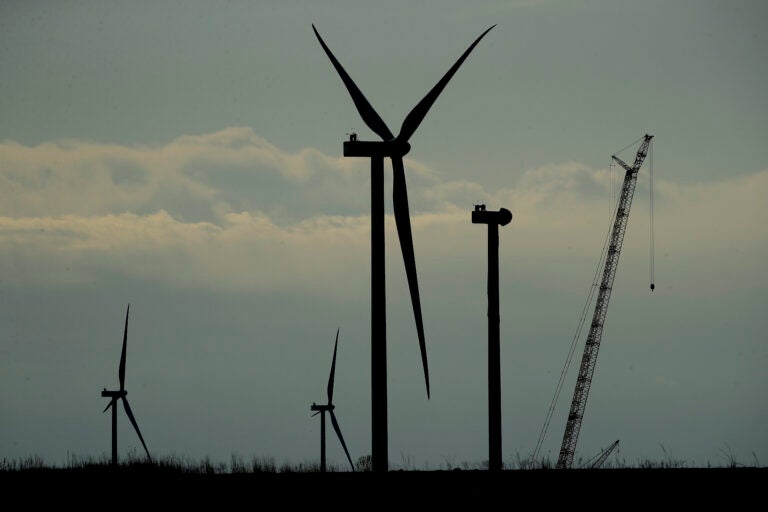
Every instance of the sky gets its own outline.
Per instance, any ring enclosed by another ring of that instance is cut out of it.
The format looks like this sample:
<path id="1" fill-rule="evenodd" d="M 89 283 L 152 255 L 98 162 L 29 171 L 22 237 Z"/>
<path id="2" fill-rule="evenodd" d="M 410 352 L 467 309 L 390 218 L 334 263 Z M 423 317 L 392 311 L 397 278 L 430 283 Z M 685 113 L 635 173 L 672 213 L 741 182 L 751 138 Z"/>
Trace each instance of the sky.
<path id="1" fill-rule="evenodd" d="M 426 395 L 414 322 L 391 207 L 391 170 L 386 165 L 386 249 L 389 398 L 389 456 L 392 467 L 444 467 L 487 460 L 486 230 L 470 223 L 474 203 L 513 211 L 513 222 L 500 230 L 503 458 L 509 465 L 533 452 L 584 304 L 610 221 L 612 199 L 622 176 L 610 166 L 610 156 L 648 132 L 654 135 L 655 292 L 650 287 L 650 156 L 640 174 L 576 454 L 587 459 L 620 438 L 619 461 L 683 460 L 692 465 L 727 464 L 731 455 L 746 465 L 768 462 L 768 321 L 768 206 L 768 94 L 768 5 L 764 2 L 558 0 L 405 2 L 292 1 L 30 2 L 4 0 L 0 2 L 0 458 L 39 456 L 57 465 L 73 455 L 98 457 L 109 452 L 110 422 L 100 390 L 116 388 L 125 309 L 131 303 L 125 388 L 151 453 L 227 461 L 232 454 L 308 464 L 319 460 L 319 418 L 310 418 L 310 403 L 324 401 L 335 333 L 340 328 L 335 394 L 336 412 L 353 460 L 370 452 L 370 174 L 368 161 L 342 157 L 342 143 L 353 130 L 363 140 L 374 140 L 312 32 L 313 24 L 392 131 L 483 29 L 497 25 L 473 51 L 413 136 L 405 164 L 431 376 L 431 400 Z M 581 339 L 540 454 L 556 460 L 583 346 Z M 121 409 L 118 430 L 121 456 L 142 449 Z M 345 455 L 329 430 L 328 459 L 341 467 Z M 632 161 L 636 144 L 619 154 Z"/>

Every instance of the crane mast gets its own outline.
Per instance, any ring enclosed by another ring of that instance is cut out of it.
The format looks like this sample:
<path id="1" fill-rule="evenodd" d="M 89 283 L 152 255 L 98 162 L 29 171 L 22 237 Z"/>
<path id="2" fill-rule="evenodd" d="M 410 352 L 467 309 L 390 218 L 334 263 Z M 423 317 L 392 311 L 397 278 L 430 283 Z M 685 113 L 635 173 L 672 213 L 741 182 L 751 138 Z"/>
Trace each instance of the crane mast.
<path id="1" fill-rule="evenodd" d="M 610 297 L 628 221 L 629 214 L 637 179 L 638 172 L 648 152 L 648 147 L 653 136 L 646 134 L 637 153 L 634 163 L 631 167 L 616 156 L 611 157 L 626 171 L 612 229 L 610 241 L 606 255 L 601 283 L 599 289 L 592 321 L 586 342 L 557 464 L 558 470 L 571 468 L 588 396 L 594 372 Z"/>

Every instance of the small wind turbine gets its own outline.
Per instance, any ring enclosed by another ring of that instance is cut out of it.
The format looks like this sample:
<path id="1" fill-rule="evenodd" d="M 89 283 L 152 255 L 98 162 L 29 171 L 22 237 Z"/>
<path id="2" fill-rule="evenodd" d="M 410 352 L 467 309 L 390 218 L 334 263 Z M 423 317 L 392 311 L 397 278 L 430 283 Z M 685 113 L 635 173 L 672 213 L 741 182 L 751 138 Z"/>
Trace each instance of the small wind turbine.
<path id="1" fill-rule="evenodd" d="M 311 410 L 316 412 L 311 416 L 315 416 L 321 413 L 321 472 L 326 472 L 326 449 L 325 434 L 326 430 L 325 425 L 325 412 L 329 413 L 333 427 L 344 450 L 353 472 L 355 471 L 354 465 L 351 458 L 336 418 L 334 412 L 335 407 L 332 402 L 333 398 L 336 360 L 339 331 L 337 328 L 337 332 L 331 368 L 327 389 L 328 403 L 324 405 L 319 405 L 313 402 Z"/>
<path id="2" fill-rule="evenodd" d="M 386 472 L 388 467 L 387 400 L 385 261 L 384 210 L 384 158 L 390 158 L 393 166 L 393 208 L 415 319 L 428 399 L 430 394 L 429 374 L 409 210 L 403 158 L 410 150 L 409 139 L 415 132 L 444 88 L 472 50 L 493 26 L 489 28 L 478 37 L 423 99 L 411 110 L 402 123 L 400 132 L 396 138 L 333 54 L 313 25 L 313 29 L 318 40 L 343 82 L 365 124 L 374 132 L 381 137 L 382 141 L 359 141 L 355 133 L 350 135 L 350 140 L 344 143 L 344 157 L 367 157 L 371 159 L 371 286 L 372 332 L 371 336 L 372 424 L 372 463 L 374 472 Z"/>
<path id="3" fill-rule="evenodd" d="M 151 458 L 135 418 L 126 397 L 125 382 L 126 348 L 127 340 L 128 322 L 130 305 L 127 307 L 123 342 L 119 370 L 119 375 L 120 389 L 117 391 L 108 391 L 105 387 L 100 396 L 112 398 L 103 412 L 106 412 L 111 406 L 112 410 L 112 465 L 117 465 L 118 456 L 117 453 L 117 403 L 118 399 L 122 400 L 125 411 L 139 437 L 147 455 L 147 457 L 151 462 Z"/>

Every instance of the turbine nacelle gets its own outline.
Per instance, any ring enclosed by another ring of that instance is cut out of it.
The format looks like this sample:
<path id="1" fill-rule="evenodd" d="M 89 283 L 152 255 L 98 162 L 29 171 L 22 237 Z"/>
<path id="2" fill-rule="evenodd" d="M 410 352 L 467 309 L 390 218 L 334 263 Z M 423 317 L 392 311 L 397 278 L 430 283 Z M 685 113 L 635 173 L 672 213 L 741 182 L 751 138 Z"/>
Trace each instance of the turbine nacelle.
<path id="1" fill-rule="evenodd" d="M 395 139 L 388 141 L 360 141 L 355 138 L 344 142 L 343 147 L 343 153 L 345 157 L 365 157 L 369 158 L 376 157 L 385 158 L 383 157 L 396 158 L 406 155 L 412 148 L 408 142 L 402 142 Z"/>
<path id="2" fill-rule="evenodd" d="M 479 224 L 494 224 L 503 226 L 509 224 L 512 219 L 512 214 L 509 210 L 502 208 L 498 211 L 488 211 L 483 203 L 479 205 L 475 205 L 475 209 L 472 213 L 472 223 Z"/>
<path id="3" fill-rule="evenodd" d="M 101 397 L 107 397 L 115 399 L 122 398 L 126 396 L 127 395 L 127 391 L 123 390 L 113 391 L 109 391 L 105 389 L 101 392 Z"/>
<path id="4" fill-rule="evenodd" d="M 322 404 L 317 404 L 313 403 L 311 406 L 311 411 L 323 412 L 335 410 L 335 405 L 329 404 L 324 405 Z"/>

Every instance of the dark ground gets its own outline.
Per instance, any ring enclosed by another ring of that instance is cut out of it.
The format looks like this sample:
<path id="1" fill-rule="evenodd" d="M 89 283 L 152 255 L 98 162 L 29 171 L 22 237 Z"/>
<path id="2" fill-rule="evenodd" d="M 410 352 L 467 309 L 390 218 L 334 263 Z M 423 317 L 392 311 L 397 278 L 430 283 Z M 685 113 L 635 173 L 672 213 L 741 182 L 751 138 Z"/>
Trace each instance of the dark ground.
<path id="1" fill-rule="evenodd" d="M 281 506 L 290 509 L 304 504 L 328 508 L 378 510 L 382 507 L 414 508 L 473 508 L 482 504 L 512 510 L 519 508 L 565 506 L 581 510 L 585 508 L 687 508 L 694 505 L 725 506 L 730 510 L 737 507 L 763 508 L 768 488 L 768 468 L 655 469 L 543 470 L 512 470 L 494 474 L 483 471 L 392 472 L 383 476 L 366 473 L 296 473 L 186 474 L 149 468 L 86 469 L 38 469 L 22 471 L 0 472 L 0 486 L 6 502 L 35 508 L 47 505 L 66 505 L 88 509 L 113 504 L 121 509 L 130 504 L 146 507 L 186 506 L 220 508 L 239 505 L 253 508 Z"/>

